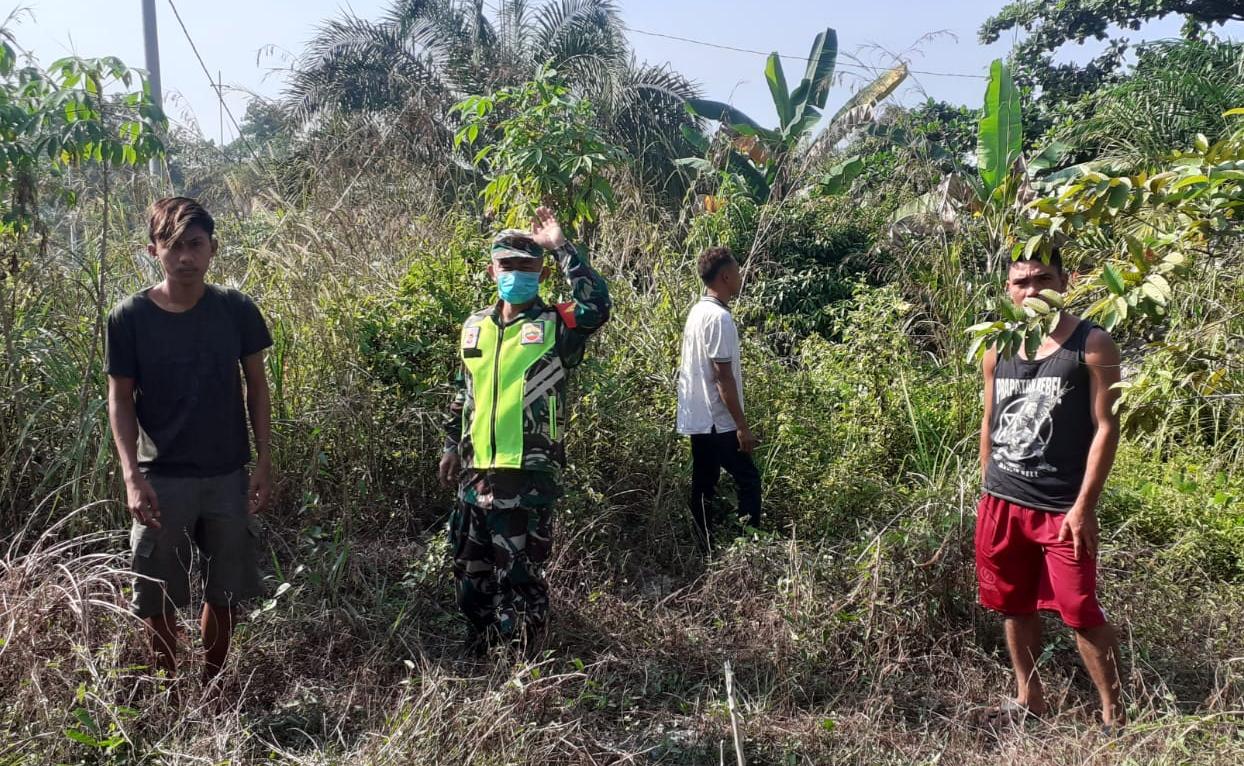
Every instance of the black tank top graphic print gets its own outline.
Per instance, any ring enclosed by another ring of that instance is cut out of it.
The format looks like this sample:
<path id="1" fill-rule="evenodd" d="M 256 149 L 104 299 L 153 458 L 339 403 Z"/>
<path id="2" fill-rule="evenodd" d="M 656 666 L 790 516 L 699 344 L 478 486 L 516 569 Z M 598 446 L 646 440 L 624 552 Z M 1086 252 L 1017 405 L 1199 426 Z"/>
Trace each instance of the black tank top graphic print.
<path id="1" fill-rule="evenodd" d="M 1095 325 L 1082 319 L 1062 347 L 1046 358 L 1035 360 L 1018 358 L 998 359 L 995 367 L 994 398 L 990 424 L 991 448 L 983 489 L 993 496 L 1032 508 L 1056 512 L 1067 512 L 1077 499 L 1085 474 L 1087 459 L 1094 433 L 1090 381 L 1084 358 L 1087 337 Z"/>

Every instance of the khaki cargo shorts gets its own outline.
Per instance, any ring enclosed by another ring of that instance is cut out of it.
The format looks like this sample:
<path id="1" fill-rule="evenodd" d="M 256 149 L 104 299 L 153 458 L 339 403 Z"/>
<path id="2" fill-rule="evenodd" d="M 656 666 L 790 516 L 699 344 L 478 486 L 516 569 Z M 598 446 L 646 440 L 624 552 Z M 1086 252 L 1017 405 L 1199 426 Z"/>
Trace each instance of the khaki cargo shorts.
<path id="1" fill-rule="evenodd" d="M 150 474 L 146 476 L 158 499 L 160 528 L 153 528 L 134 522 L 131 529 L 132 569 L 135 574 L 133 612 L 143 618 L 172 613 L 190 602 L 192 572 L 195 558 L 204 581 L 204 600 L 215 606 L 232 606 L 262 593 L 257 561 L 260 529 L 257 519 L 248 513 L 248 474 L 244 468 L 232 473 L 209 477 L 173 477 Z"/>

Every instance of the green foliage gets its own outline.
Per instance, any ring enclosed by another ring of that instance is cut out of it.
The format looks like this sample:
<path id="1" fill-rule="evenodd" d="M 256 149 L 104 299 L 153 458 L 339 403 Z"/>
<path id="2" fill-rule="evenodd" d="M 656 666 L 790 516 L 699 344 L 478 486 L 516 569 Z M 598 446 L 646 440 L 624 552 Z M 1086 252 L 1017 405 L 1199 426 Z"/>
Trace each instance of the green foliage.
<path id="1" fill-rule="evenodd" d="M 469 222 L 458 223 L 453 239 L 437 251 L 416 254 L 395 295 L 390 297 L 366 296 L 352 309 L 352 324 L 356 328 L 360 355 L 376 381 L 391 390 L 395 405 L 441 387 L 452 378 L 457 369 L 458 331 L 464 318 L 487 303 L 491 287 L 484 276 L 488 243 Z"/>
<path id="2" fill-rule="evenodd" d="M 1052 133 L 1074 150 L 1078 159 L 1133 172 L 1163 162 L 1173 146 L 1180 146 L 1195 134 L 1221 135 L 1230 128 L 1223 112 L 1244 103 L 1244 44 L 1222 41 L 1164 41 L 1136 47 L 1136 64 L 1127 78 L 1095 90 L 1062 110 Z"/>
<path id="3" fill-rule="evenodd" d="M 849 190 L 854 180 L 862 174 L 865 168 L 865 162 L 863 158 L 854 157 L 835 164 L 828 169 L 821 178 L 816 187 L 818 192 L 822 196 L 834 196 L 843 194 Z"/>
<path id="4" fill-rule="evenodd" d="M 1091 255 L 1101 265 L 1072 289 L 1066 299 L 1069 304 L 1092 301 L 1082 313 L 1110 330 L 1132 319 L 1163 320 L 1174 295 L 1171 280 L 1187 274 L 1199 254 L 1212 253 L 1217 247 L 1230 246 L 1244 203 L 1244 130 L 1244 126 L 1215 142 L 1198 135 L 1191 150 L 1178 152 L 1162 172 L 1111 176 L 1091 169 L 1073 172 L 1055 194 L 1033 201 L 1028 241 L 1014 245 L 1013 259 L 1044 252 L 1065 240 Z M 1046 297 L 1006 316 L 1004 322 L 983 323 L 968 330 L 976 337 L 972 353 L 978 357 L 988 345 L 1010 354 L 1022 345 L 1035 348 L 1062 299 Z"/>
<path id="5" fill-rule="evenodd" d="M 1023 147 L 1022 126 L 1019 94 L 1012 81 L 1008 66 L 1000 60 L 996 60 L 991 64 L 989 81 L 986 91 L 984 105 L 979 124 L 977 157 L 979 178 L 982 184 L 981 195 L 988 199 L 1011 173 L 1011 169 L 1021 155 Z"/>
<path id="6" fill-rule="evenodd" d="M 536 78 L 541 66 L 553 67 L 575 94 L 595 104 L 594 126 L 612 144 L 622 146 L 639 162 L 638 173 L 650 189 L 665 190 L 675 175 L 672 160 L 688 152 L 680 131 L 697 123 L 683 109 L 682 100 L 697 96 L 696 86 L 671 68 L 638 63 L 626 39 L 622 18 L 612 0 L 501 0 L 488 4 L 455 0 L 392 0 L 379 21 L 363 20 L 349 11 L 323 24 L 292 74 L 289 92 L 289 108 L 302 126 L 317 129 L 341 119 L 369 130 L 379 116 L 387 151 L 444 171 L 452 154 L 454 127 L 449 107 L 467 96 L 517 87 Z"/>
<path id="7" fill-rule="evenodd" d="M 889 96 L 907 76 L 907 67 L 902 63 L 884 73 L 853 95 L 814 138 L 814 130 L 820 121 L 832 82 L 838 51 L 836 31 L 829 27 L 815 37 L 809 52 L 805 75 L 793 90 L 789 90 L 779 54 L 775 51 L 767 59 L 765 76 L 779 120 L 777 128 L 766 129 L 739 110 L 725 103 L 703 99 L 689 99 L 686 106 L 693 114 L 721 123 L 723 141 L 713 150 L 703 137 L 689 136 L 691 144 L 709 156 L 683 158 L 678 164 L 709 174 L 716 169 L 737 178 L 757 202 L 780 200 L 798 187 L 799 169 L 791 167 L 793 158 L 804 155 L 803 159 L 814 158 L 830 149 L 851 132 L 871 120 L 875 106 Z M 831 180 L 829 189 L 837 188 Z"/>
<path id="8" fill-rule="evenodd" d="M 1113 486 L 1102 500 L 1100 512 L 1103 523 L 1120 527 L 1140 544 L 1157 548 L 1165 575 L 1172 578 L 1211 577 L 1225 581 L 1244 582 L 1244 524 L 1239 523 L 1244 509 L 1244 487 L 1230 472 L 1214 469 L 1212 457 L 1205 449 L 1187 447 L 1173 460 L 1157 461 L 1137 450 L 1125 448 L 1120 455 L 1114 473 Z"/>
<path id="9" fill-rule="evenodd" d="M 940 186 L 901 206 L 893 214 L 892 221 L 898 223 L 915 218 L 936 218 L 954 223 L 967 211 L 978 214 L 984 223 L 987 239 L 984 245 L 989 254 L 989 270 L 994 268 L 997 251 L 1012 237 L 1022 206 L 1020 196 L 1039 174 L 1049 170 L 1063 160 L 1067 148 L 1056 142 L 1049 144 L 1042 152 L 1023 158 L 1023 124 L 1019 94 L 1012 81 L 1008 65 L 996 59 L 991 66 L 983 107 L 977 126 L 977 166 L 974 174 L 960 171 L 953 172 L 945 178 Z"/>
<path id="10" fill-rule="evenodd" d="M 762 209 L 747 191 L 731 179 L 727 178 L 723 182 L 716 195 L 711 197 L 713 208 L 693 218 L 686 242 L 686 249 L 691 252 L 698 253 L 711 246 L 726 246 L 740 256 L 751 251 L 754 242 L 757 222 Z"/>
<path id="11" fill-rule="evenodd" d="M 772 449 L 783 457 L 773 465 L 770 493 L 797 515 L 792 519 L 799 528 L 832 531 L 856 513 L 865 513 L 892 489 L 889 479 L 912 447 L 913 434 L 898 376 L 914 372 L 915 350 L 903 328 L 912 307 L 893 287 L 876 288 L 857 284 L 829 314 L 836 343 L 814 333 L 799 344 L 793 366 L 765 368 L 760 359 L 745 359 L 744 365 L 749 372 L 749 402 L 757 401 L 753 394 L 758 390 L 768 412 L 759 422 L 772 431 Z"/>
<path id="12" fill-rule="evenodd" d="M 36 175 L 42 170 L 55 172 L 88 163 L 133 167 L 164 151 L 158 135 L 166 125 L 162 113 L 152 102 L 145 75 L 112 57 L 94 59 L 66 58 L 54 62 L 46 73 L 34 67 L 15 69 L 16 56 L 10 43 L 0 35 L 0 197 L 7 198 L 0 233 L 23 233 L 35 222 L 38 192 Z M 106 89 L 119 84 L 127 90 L 111 96 Z"/>
<path id="13" fill-rule="evenodd" d="M 533 80 L 516 88 L 504 88 L 489 96 L 471 96 L 455 105 L 451 111 L 461 115 L 462 123 L 455 135 L 455 146 L 471 146 L 491 136 L 498 137 L 473 154 L 472 163 L 484 169 L 489 181 L 481 193 L 487 212 L 498 214 L 507 227 L 519 226 L 531 218 L 537 207 L 544 203 L 572 215 L 568 229 L 572 232 L 595 220 L 601 210 L 614 204 L 614 191 L 608 174 L 625 164 L 624 151 L 608 143 L 593 125 L 593 107 L 587 100 L 574 98 L 553 70 L 541 68 Z"/>
<path id="14" fill-rule="evenodd" d="M 874 209 L 861 207 L 843 196 L 803 200 L 773 207 L 771 225 L 776 233 L 765 249 L 776 261 L 770 269 L 755 265 L 750 269 L 758 276 L 748 284 L 740 315 L 753 324 L 781 350 L 814 332 L 834 338 L 844 323 L 835 319 L 830 309 L 833 304 L 851 297 L 861 276 L 872 269 L 871 253 L 884 223 L 884 216 Z"/>
<path id="15" fill-rule="evenodd" d="M 1244 19 L 1244 11 L 1235 0 L 1061 0 L 1055 3 L 1032 0 L 1013 0 L 982 25 L 979 34 L 982 43 L 993 43 L 1014 29 L 1024 31 L 1012 54 L 1019 84 L 1040 90 L 1039 106 L 1043 117 L 1061 104 L 1073 101 L 1091 92 L 1116 76 L 1123 64 L 1127 47 L 1127 39 L 1110 37 L 1112 25 L 1127 30 L 1140 30 L 1145 23 L 1173 14 L 1183 15 L 1186 21 L 1184 31 L 1188 37 L 1200 36 L 1207 27 Z M 1055 53 L 1067 42 L 1082 44 L 1089 38 L 1110 41 L 1107 50 L 1085 66 L 1053 63 Z"/>
<path id="16" fill-rule="evenodd" d="M 260 176 L 233 176 L 239 206 L 216 205 L 223 250 L 211 278 L 255 294 L 277 341 L 266 359 L 276 398 L 274 443 L 277 484 L 264 567 L 275 590 L 236 634 L 236 674 L 264 668 L 239 708 L 202 726 L 193 678 L 187 709 L 132 664 L 147 644 L 118 602 L 125 589 L 124 513 L 91 330 L 96 314 L 78 286 L 95 266 L 68 249 L 56 202 L 33 207 L 53 228 L 41 269 L 26 269 L 6 336 L 14 362 L 0 368 L 0 528 L 19 530 L 0 553 L 1 740 L 25 763 L 129 763 L 148 753 L 191 754 L 207 762 L 443 763 L 716 762 L 730 723 L 719 670 L 728 658 L 748 707 L 746 755 L 751 763 L 829 763 L 855 752 L 881 763 L 999 760 L 998 745 L 955 724 L 1007 674 L 997 620 L 977 610 L 971 551 L 972 506 L 979 487 L 980 378 L 962 359 L 971 325 L 999 272 L 983 273 L 984 217 L 963 214 L 957 227 L 888 238 L 893 206 L 972 150 L 976 115 L 938 106 L 878 127 L 907 130 L 912 143 L 857 147 L 813 168 L 812 181 L 832 169 L 837 196 L 795 195 L 762 206 L 717 156 L 706 179 L 715 194 L 674 212 L 654 204 L 625 172 L 611 177 L 622 203 L 604 215 L 593 261 L 609 278 L 615 310 L 572 378 L 566 495 L 558 502 L 556 552 L 548 567 L 557 614 L 540 658 L 477 665 L 455 659 L 458 628 L 443 526 L 450 493 L 436 486 L 435 468 L 462 315 L 489 302 L 485 243 L 472 207 L 421 185 L 443 165 L 412 164 L 378 144 L 340 151 L 349 172 L 315 167 L 316 184 L 289 196 Z M 1124 344 L 1128 434 L 1101 502 L 1103 598 L 1137 662 L 1126 692 L 1146 736 L 1111 744 L 1110 757 L 1133 763 L 1240 763 L 1238 641 L 1244 630 L 1240 465 L 1244 465 L 1244 379 L 1236 358 L 1244 327 L 1244 281 L 1231 155 L 1207 139 L 1181 160 L 1146 168 L 1084 167 L 1045 179 L 1018 174 L 1011 223 L 1085 217 L 1065 253 L 1088 289 L 1076 306 L 1145 294 L 1113 328 Z M 764 530 L 723 526 L 712 556 L 696 555 L 686 514 L 687 442 L 672 432 L 682 323 L 700 291 L 693 255 L 710 243 L 752 254 L 739 317 L 748 415 L 761 441 L 755 456 L 765 481 Z M 78 236 L 94 245 L 106 211 L 127 236 L 111 246 L 106 296 L 130 294 L 149 274 L 127 257 L 143 236 L 141 207 L 151 190 L 142 174 L 112 173 L 121 196 L 103 200 L 103 169 L 87 164 L 74 174 Z M 1087 751 L 1076 726 L 1006 744 L 1016 762 L 1082 763 Z M 445 138 L 415 127 L 445 114 L 414 101 L 375 120 L 399 137 Z M 496 83 L 523 69 L 523 57 L 493 65 L 483 44 L 477 61 L 435 61 Z M 1174 250 L 1188 251 L 1155 323 L 1147 284 Z M 1074 669 L 1075 643 L 1063 634 L 1042 663 Z M 396 87 L 420 56 L 374 62 Z M 462 35 L 524 35 L 531 22 L 465 28 Z M 448 18 L 474 22 L 481 6 L 455 2 Z M 1133 207 L 1135 191 L 1167 171 L 1170 179 Z M 999 315 L 1016 330 L 1039 304 Z M 948 714 L 912 720 L 912 699 Z M 1034 222 L 1019 250 L 1046 247 Z M 599 4 L 556 3 L 567 19 Z M 533 727 L 532 704 L 561 723 Z M 421 30 L 394 52 L 420 51 Z M 449 4 L 412 2 L 408 16 Z M 138 699 L 138 717 L 109 701 Z M 1041 199 L 1025 211 L 1026 186 Z M 1162 237 L 1188 228 L 1183 244 Z"/>
<path id="17" fill-rule="evenodd" d="M 66 728 L 63 734 L 69 739 L 104 756 L 116 756 L 128 748 L 129 743 L 115 721 L 103 727 L 86 708 L 76 707 L 72 713 L 77 725 Z M 131 708 L 118 706 L 113 712 L 121 720 L 136 718 L 139 713 Z M 77 695 L 79 703 L 85 701 L 84 688 L 80 686 Z"/>

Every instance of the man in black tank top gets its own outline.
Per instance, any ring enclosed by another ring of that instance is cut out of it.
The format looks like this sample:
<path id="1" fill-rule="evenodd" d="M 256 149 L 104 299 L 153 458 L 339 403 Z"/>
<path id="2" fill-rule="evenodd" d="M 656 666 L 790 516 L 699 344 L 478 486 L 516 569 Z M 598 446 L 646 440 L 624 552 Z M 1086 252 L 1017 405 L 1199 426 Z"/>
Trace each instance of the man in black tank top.
<path id="1" fill-rule="evenodd" d="M 1107 332 L 1064 311 L 1033 359 L 1021 354 L 1004 360 L 991 348 L 984 360 L 984 412 L 979 446 L 984 493 L 979 504 L 976 534 L 976 563 L 981 604 L 1004 615 L 1006 639 L 1017 681 L 1017 698 L 987 712 L 990 718 L 1045 714 L 1047 708 L 1035 660 L 1041 650 L 1040 610 L 1055 611 L 1076 633 L 1080 652 L 1101 699 L 1103 724 L 1112 730 L 1125 722 L 1120 697 L 1117 638 L 1096 597 L 1096 560 L 1099 536 L 1095 508 L 1115 457 L 1119 436 L 1113 385 L 1119 381 L 1120 352 Z M 1035 259 L 1010 263 L 1006 288 L 1015 306 L 1047 289 L 1063 292 L 1068 282 L 1057 250 L 1047 262 Z"/>

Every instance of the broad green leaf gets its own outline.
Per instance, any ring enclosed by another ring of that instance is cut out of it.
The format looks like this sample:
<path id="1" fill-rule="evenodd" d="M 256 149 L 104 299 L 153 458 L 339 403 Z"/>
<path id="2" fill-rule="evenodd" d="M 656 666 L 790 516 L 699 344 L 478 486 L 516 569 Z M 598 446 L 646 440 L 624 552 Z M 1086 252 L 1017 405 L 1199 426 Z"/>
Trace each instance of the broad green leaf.
<path id="1" fill-rule="evenodd" d="M 1171 185 L 1172 191 L 1177 191 L 1192 185 L 1202 183 L 1208 183 L 1210 179 L 1207 175 L 1197 174 L 1183 178 Z"/>
<path id="2" fill-rule="evenodd" d="M 978 125 L 978 171 L 988 196 L 1001 184 L 1003 179 L 1022 152 L 1022 133 L 1021 110 L 1019 93 L 1013 83 L 1008 65 L 999 59 L 992 62 L 982 115 Z"/>
<path id="3" fill-rule="evenodd" d="M 849 189 L 854 179 L 860 175 L 864 168 L 864 161 L 861 157 L 855 156 L 835 165 L 822 178 L 819 185 L 819 189 L 822 194 L 829 196 L 840 194 Z"/>
<path id="4" fill-rule="evenodd" d="M 77 720 L 85 727 L 92 730 L 98 731 L 98 726 L 89 712 L 83 708 L 76 708 L 72 713 Z"/>
<path id="5" fill-rule="evenodd" d="M 690 99 L 687 103 L 688 108 L 697 115 L 732 126 L 744 126 L 752 129 L 757 132 L 769 132 L 741 111 L 729 105 L 720 102 L 702 99 Z"/>
<path id="6" fill-rule="evenodd" d="M 823 109 L 827 100 L 829 88 L 832 82 L 838 51 L 838 43 L 835 29 L 827 28 L 824 32 L 818 33 L 813 42 L 809 52 L 807 68 L 804 77 L 791 96 L 795 118 L 799 119 L 807 108 Z"/>
<path id="7" fill-rule="evenodd" d="M 1054 290 L 1046 288 L 1038 293 L 1045 302 L 1055 309 L 1062 309 L 1065 304 L 1065 299 L 1061 294 Z"/>
<path id="8" fill-rule="evenodd" d="M 1101 274 L 1101 279 L 1109 291 L 1117 296 L 1122 296 L 1125 292 L 1125 284 L 1122 278 L 1110 263 L 1102 265 Z"/>
<path id="9" fill-rule="evenodd" d="M 1027 163 L 1028 172 L 1033 175 L 1037 174 L 1056 166 L 1064 160 L 1072 152 L 1072 147 L 1059 141 L 1053 141 Z"/>
<path id="10" fill-rule="evenodd" d="M 93 748 L 98 748 L 102 746 L 97 739 L 85 733 L 75 729 L 66 729 L 64 733 L 67 738 L 84 745 Z"/>
<path id="11" fill-rule="evenodd" d="M 1023 334 L 1018 331 L 1009 331 L 1007 345 L 1005 355 L 1006 358 L 1011 358 L 1017 355 L 1024 340 Z"/>
<path id="12" fill-rule="evenodd" d="M 1151 282 L 1147 281 L 1140 286 L 1141 293 L 1159 306 L 1165 306 L 1167 301 L 1166 296 L 1156 285 Z"/>
<path id="13" fill-rule="evenodd" d="M 968 363 L 978 363 L 982 358 L 990 344 L 991 334 L 980 334 L 973 338 L 970 344 L 966 357 Z"/>
<path id="14" fill-rule="evenodd" d="M 911 218 L 920 218 L 938 214 L 941 209 L 943 196 L 938 190 L 934 189 L 920 196 L 901 205 L 890 218 L 890 223 L 895 224 Z"/>
<path id="15" fill-rule="evenodd" d="M 1111 188 L 1107 201 L 1107 207 L 1113 214 L 1117 214 L 1126 204 L 1130 195 L 1130 187 L 1122 185 L 1118 185 Z"/>
<path id="16" fill-rule="evenodd" d="M 700 131 L 688 125 L 683 124 L 681 128 L 681 132 L 685 140 L 694 148 L 702 154 L 706 154 L 710 148 L 708 140 Z"/>
<path id="17" fill-rule="evenodd" d="M 1052 310 L 1050 305 L 1040 298 L 1031 297 L 1026 299 L 1022 302 L 1025 307 L 1030 309 L 1038 315 L 1046 315 Z"/>
<path id="18" fill-rule="evenodd" d="M 1001 323 L 994 321 L 989 322 L 984 322 L 973 325 L 966 329 L 965 333 L 972 335 L 1000 329 Z"/>
<path id="19" fill-rule="evenodd" d="M 1161 274 L 1151 274 L 1148 278 L 1148 282 L 1154 285 L 1164 296 L 1168 301 L 1172 294 L 1172 288 L 1169 282 Z"/>
<path id="20" fill-rule="evenodd" d="M 1022 253 L 1022 259 L 1029 261 L 1041 246 L 1044 239 L 1044 235 L 1038 234 L 1029 238 L 1024 247 Z"/>
<path id="21" fill-rule="evenodd" d="M 745 157 L 732 149 L 726 156 L 726 170 L 735 174 L 740 177 L 748 189 L 753 199 L 759 202 L 767 201 L 771 191 L 769 182 L 763 174 Z"/>
<path id="22" fill-rule="evenodd" d="M 708 173 L 712 172 L 713 168 L 712 164 L 708 160 L 701 157 L 690 157 L 688 158 L 682 158 L 675 160 L 675 164 L 679 166 L 691 168 L 701 173 Z"/>
<path id="23" fill-rule="evenodd" d="M 1030 327 L 1025 329 L 1023 338 L 1025 354 L 1028 359 L 1035 359 L 1037 355 L 1043 339 L 1043 334 L 1040 328 L 1034 327 Z"/>
<path id="24" fill-rule="evenodd" d="M 1114 304 L 1114 310 L 1118 313 L 1120 321 L 1126 319 L 1129 313 L 1129 303 L 1126 297 L 1116 297 Z"/>
<path id="25" fill-rule="evenodd" d="M 780 125 L 785 133 L 795 119 L 790 99 L 790 95 L 780 58 L 777 52 L 772 52 L 768 58 L 765 69 L 766 80 L 773 100 Z"/>

